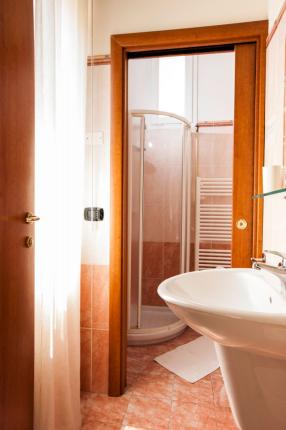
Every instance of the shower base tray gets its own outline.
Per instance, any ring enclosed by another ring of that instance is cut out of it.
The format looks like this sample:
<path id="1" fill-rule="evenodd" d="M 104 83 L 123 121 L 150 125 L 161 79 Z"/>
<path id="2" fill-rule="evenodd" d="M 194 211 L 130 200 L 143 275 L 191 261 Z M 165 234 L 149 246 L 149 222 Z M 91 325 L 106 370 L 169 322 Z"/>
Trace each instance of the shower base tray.
<path id="1" fill-rule="evenodd" d="M 133 328 L 128 330 L 128 345 L 149 345 L 163 342 L 176 337 L 183 332 L 186 327 L 185 323 L 177 318 L 170 309 L 164 306 L 142 306 L 141 328 Z"/>

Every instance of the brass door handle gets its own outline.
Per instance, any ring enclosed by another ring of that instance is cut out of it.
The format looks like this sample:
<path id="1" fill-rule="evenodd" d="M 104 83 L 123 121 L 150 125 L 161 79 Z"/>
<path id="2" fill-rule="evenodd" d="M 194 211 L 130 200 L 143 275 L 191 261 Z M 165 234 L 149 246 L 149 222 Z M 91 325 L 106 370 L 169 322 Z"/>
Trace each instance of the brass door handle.
<path id="1" fill-rule="evenodd" d="M 27 212 L 25 216 L 25 222 L 29 224 L 33 224 L 36 220 L 37 221 L 41 219 L 39 217 L 34 215 L 30 212 Z"/>

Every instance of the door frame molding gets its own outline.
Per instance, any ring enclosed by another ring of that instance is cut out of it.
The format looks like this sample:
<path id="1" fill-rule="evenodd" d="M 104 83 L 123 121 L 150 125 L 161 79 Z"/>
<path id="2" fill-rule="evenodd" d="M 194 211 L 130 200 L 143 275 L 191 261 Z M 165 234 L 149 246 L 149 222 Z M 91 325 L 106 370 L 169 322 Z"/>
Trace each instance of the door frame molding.
<path id="1" fill-rule="evenodd" d="M 127 318 L 127 166 L 127 81 L 128 57 L 144 54 L 149 55 L 169 52 L 175 55 L 187 51 L 221 49 L 238 44 L 255 43 L 256 52 L 255 97 L 255 121 L 254 128 L 255 144 L 254 177 L 253 194 L 260 192 L 262 185 L 261 173 L 264 156 L 264 133 L 266 42 L 268 30 L 268 20 L 243 23 L 184 29 L 115 35 L 111 36 L 111 187 L 110 283 L 109 356 L 109 396 L 119 396 L 124 392 L 126 381 Z M 258 199 L 253 201 L 253 256 L 259 256 L 262 249 L 262 216 L 263 202 Z"/>

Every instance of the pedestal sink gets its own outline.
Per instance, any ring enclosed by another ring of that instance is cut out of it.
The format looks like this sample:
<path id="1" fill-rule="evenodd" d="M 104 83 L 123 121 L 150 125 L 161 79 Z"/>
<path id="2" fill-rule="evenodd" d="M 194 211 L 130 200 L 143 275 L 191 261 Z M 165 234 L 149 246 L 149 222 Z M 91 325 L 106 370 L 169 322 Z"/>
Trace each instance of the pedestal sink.
<path id="1" fill-rule="evenodd" d="M 158 289 L 159 294 L 178 317 L 191 327 L 214 341 L 227 393 L 233 414 L 238 427 L 242 430 L 286 430 L 286 303 L 285 284 L 280 278 L 264 270 L 246 269 L 212 269 L 199 272 L 186 273 L 168 279 L 161 283 Z"/>

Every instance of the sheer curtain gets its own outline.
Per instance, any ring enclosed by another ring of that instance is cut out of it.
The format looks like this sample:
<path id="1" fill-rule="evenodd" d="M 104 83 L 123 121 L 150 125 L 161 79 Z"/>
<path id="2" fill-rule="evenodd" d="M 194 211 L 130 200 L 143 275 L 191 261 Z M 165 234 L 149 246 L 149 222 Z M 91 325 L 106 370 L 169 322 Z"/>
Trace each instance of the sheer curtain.
<path id="1" fill-rule="evenodd" d="M 35 52 L 36 74 L 36 200 L 35 209 L 41 219 L 36 228 L 36 245 L 35 338 L 35 409 L 34 428 L 38 430 L 78 430 L 80 426 L 80 321 L 79 314 L 82 202 L 85 113 L 85 107 L 88 11 L 88 0 L 35 0 Z"/>

